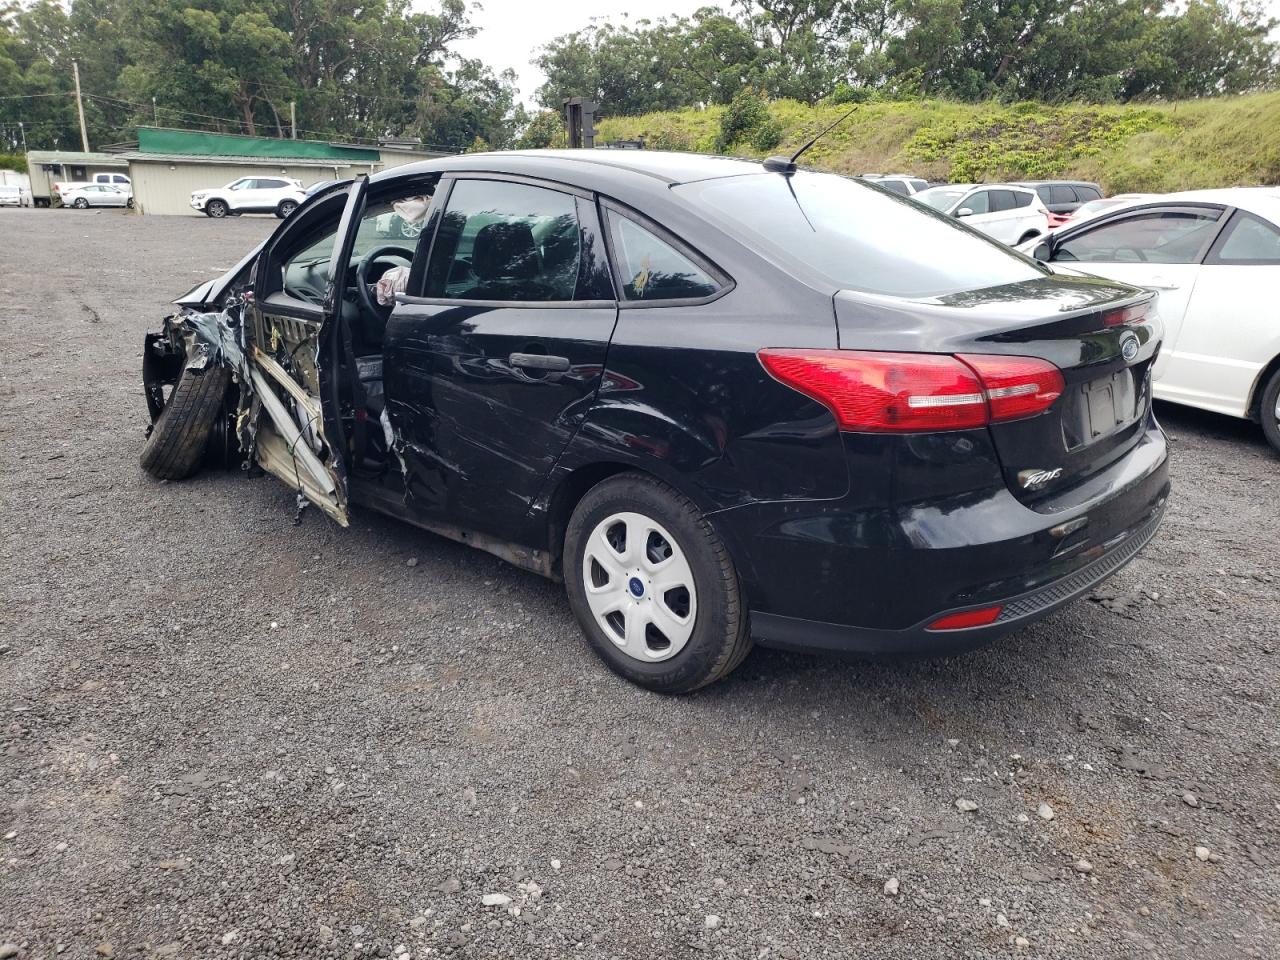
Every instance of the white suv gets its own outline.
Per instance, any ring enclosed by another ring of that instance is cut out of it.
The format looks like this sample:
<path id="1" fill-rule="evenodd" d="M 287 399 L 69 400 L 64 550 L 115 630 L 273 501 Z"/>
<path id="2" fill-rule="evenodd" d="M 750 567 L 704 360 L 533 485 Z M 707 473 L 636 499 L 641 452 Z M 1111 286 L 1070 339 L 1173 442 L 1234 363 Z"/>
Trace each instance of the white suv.
<path id="1" fill-rule="evenodd" d="M 220 188 L 196 191 L 191 194 L 190 204 L 195 209 L 213 218 L 219 218 L 246 213 L 272 213 L 282 219 L 288 217 L 305 199 L 305 192 L 299 180 L 282 177 L 266 177 L 256 176 L 239 178 Z"/>
<path id="2" fill-rule="evenodd" d="M 935 187 L 916 193 L 912 199 L 948 215 L 963 219 L 965 223 L 1002 242 L 1014 245 L 1044 234 L 1048 231 L 1048 211 L 1034 189 L 1004 184 L 955 184 Z"/>

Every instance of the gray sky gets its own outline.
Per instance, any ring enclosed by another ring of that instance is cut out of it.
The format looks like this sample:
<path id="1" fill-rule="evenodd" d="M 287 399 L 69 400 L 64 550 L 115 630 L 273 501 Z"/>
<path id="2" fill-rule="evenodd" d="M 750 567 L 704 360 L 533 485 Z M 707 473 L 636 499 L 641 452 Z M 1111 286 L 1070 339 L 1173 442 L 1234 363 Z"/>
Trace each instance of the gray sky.
<path id="1" fill-rule="evenodd" d="M 474 13 L 473 21 L 480 29 L 477 36 L 458 45 L 458 53 L 466 57 L 481 59 L 498 72 L 509 67 L 517 72 L 521 98 L 530 106 L 537 87 L 546 80 L 541 71 L 530 62 L 536 48 L 559 35 L 584 27 L 593 16 L 620 24 L 627 14 L 633 19 L 656 19 L 665 15 L 689 15 L 702 6 L 715 5 L 731 7 L 731 0 L 651 0 L 647 3 L 635 3 L 628 0 L 559 0 L 553 3 L 542 3 L 537 0 L 482 0 L 483 9 Z M 1263 0 L 1262 5 L 1272 16 L 1280 20 L 1280 0 Z M 435 6 L 430 0 L 418 0 L 416 5 L 420 8 Z"/>
<path id="2" fill-rule="evenodd" d="M 483 60 L 497 72 L 510 67 L 518 73 L 521 99 L 531 105 L 535 90 L 546 80 L 541 71 L 530 62 L 536 48 L 563 34 L 587 25 L 593 16 L 621 24 L 627 14 L 633 19 L 655 19 L 667 15 L 688 15 L 701 7 L 716 4 L 716 0 L 652 0 L 648 3 L 634 3 L 627 0 L 557 0 L 551 4 L 535 0 L 482 0 L 483 9 L 474 13 L 472 22 L 480 28 L 477 36 L 457 45 L 459 55 Z M 416 4 L 420 9 L 434 6 L 420 1 Z M 720 6 L 730 6 L 728 0 Z"/>

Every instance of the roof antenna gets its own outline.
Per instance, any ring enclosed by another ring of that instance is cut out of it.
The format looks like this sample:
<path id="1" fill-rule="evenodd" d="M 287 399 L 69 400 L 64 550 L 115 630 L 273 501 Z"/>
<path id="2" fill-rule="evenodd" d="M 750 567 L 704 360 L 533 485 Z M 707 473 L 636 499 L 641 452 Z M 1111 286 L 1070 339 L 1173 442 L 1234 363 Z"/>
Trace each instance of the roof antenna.
<path id="1" fill-rule="evenodd" d="M 820 139 L 851 116 L 858 109 L 858 105 L 855 106 L 812 138 L 788 158 L 780 155 L 766 158 L 763 162 L 763 166 L 766 171 L 780 173 L 788 177 L 797 170 L 797 159 L 808 150 Z"/>

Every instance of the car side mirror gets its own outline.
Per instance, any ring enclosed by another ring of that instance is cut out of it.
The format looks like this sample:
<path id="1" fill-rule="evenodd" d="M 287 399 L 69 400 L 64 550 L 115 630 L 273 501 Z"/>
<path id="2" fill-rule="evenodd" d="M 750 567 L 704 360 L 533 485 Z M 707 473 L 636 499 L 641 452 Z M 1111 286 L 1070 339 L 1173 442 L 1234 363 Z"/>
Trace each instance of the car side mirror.
<path id="1" fill-rule="evenodd" d="M 1042 241 L 1033 248 L 1032 257 L 1038 261 L 1047 263 L 1051 260 L 1052 248 L 1049 242 Z"/>
<path id="2" fill-rule="evenodd" d="M 961 207 L 953 214 L 958 218 L 967 217 L 973 215 L 973 209 L 966 207 Z"/>

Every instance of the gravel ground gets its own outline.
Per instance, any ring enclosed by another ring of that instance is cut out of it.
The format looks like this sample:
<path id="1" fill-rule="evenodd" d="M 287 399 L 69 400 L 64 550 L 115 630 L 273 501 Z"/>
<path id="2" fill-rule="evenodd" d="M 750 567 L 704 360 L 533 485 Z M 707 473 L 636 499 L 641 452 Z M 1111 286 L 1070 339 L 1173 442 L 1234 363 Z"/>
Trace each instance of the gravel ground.
<path id="1" fill-rule="evenodd" d="M 1161 535 L 1101 592 L 988 649 L 945 661 L 839 662 L 757 650 L 731 679 L 683 700 L 651 695 L 612 677 L 586 648 L 558 587 L 486 556 L 378 516 L 362 515 L 345 531 L 312 510 L 294 527 L 292 493 L 273 479 L 209 472 L 182 484 L 158 484 L 137 467 L 146 416 L 138 375 L 142 336 L 167 311 L 166 300 L 230 264 L 276 221 L 128 217 L 114 212 L 6 211 L 0 214 L 0 571 L 0 957 L 332 957 L 453 954 L 471 957 L 1125 957 L 1227 958 L 1280 956 L 1280 607 L 1275 576 L 1280 532 L 1280 464 L 1252 425 L 1165 406 L 1159 412 L 1174 440 L 1175 496 Z"/>

